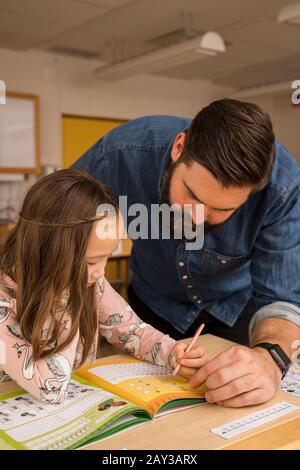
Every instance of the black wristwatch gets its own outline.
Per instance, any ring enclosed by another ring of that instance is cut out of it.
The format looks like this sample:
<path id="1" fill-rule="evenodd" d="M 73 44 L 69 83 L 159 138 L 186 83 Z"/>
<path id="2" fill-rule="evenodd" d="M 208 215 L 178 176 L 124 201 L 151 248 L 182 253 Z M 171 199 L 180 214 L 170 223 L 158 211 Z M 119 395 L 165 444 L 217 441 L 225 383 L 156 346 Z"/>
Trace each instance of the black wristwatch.
<path id="1" fill-rule="evenodd" d="M 275 344 L 264 342 L 257 344 L 253 346 L 254 348 L 259 347 L 263 348 L 269 351 L 269 352 L 273 359 L 282 371 L 282 379 L 284 378 L 289 369 L 291 362 L 289 358 L 278 344 Z"/>

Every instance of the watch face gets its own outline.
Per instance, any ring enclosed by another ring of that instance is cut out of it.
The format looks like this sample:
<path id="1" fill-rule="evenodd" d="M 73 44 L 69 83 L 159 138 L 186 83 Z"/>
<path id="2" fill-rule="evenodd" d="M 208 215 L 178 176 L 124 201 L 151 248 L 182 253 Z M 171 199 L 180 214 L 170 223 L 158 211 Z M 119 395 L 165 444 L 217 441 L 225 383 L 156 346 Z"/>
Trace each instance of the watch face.
<path id="1" fill-rule="evenodd" d="M 269 351 L 269 352 L 276 363 L 282 372 L 282 379 L 283 379 L 287 372 L 291 363 L 290 359 L 289 358 L 278 344 L 264 343 L 260 343 L 255 346 L 264 348 Z"/>
<path id="2" fill-rule="evenodd" d="M 283 366 L 287 367 L 288 366 L 290 365 L 290 360 L 289 358 L 284 352 L 280 346 L 276 344 L 272 350 L 277 354 L 275 355 L 279 358 L 277 359 L 282 362 Z"/>
<path id="3" fill-rule="evenodd" d="M 270 352 L 272 356 L 280 368 L 282 372 L 282 379 L 283 379 L 288 371 L 290 364 L 290 360 L 279 345 L 275 344 L 270 350 Z"/>

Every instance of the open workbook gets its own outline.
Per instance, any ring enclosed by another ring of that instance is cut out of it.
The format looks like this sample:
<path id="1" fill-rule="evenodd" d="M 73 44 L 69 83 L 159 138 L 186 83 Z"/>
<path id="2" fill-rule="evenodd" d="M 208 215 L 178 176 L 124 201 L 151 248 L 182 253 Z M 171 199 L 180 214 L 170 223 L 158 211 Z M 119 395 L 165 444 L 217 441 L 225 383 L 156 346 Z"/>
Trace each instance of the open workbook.
<path id="1" fill-rule="evenodd" d="M 0 449 L 73 449 L 104 438 L 132 426 L 137 425 L 168 413 L 190 406 L 195 406 L 205 402 L 204 395 L 205 389 L 192 390 L 185 379 L 179 376 L 173 377 L 171 369 L 132 359 L 126 356 L 119 356 L 108 362 L 98 361 L 83 367 L 74 374 L 69 384 L 69 391 L 68 396 L 63 404 L 49 404 L 34 398 L 23 390 L 0 395 Z"/>

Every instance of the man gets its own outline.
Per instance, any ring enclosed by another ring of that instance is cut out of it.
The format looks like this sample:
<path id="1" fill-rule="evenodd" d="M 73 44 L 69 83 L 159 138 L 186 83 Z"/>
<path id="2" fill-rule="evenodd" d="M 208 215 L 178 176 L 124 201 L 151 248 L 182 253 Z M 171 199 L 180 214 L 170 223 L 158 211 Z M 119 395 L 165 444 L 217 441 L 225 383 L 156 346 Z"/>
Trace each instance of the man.
<path id="1" fill-rule="evenodd" d="M 207 400 L 229 406 L 241 406 L 262 403 L 273 397 L 288 366 L 288 358 L 293 354 L 293 342 L 300 338 L 300 285 L 298 281 L 300 272 L 300 167 L 280 143 L 275 143 L 270 118 L 263 110 L 254 104 L 225 99 L 203 108 L 193 120 L 167 116 L 155 116 L 136 119 L 117 128 L 101 139 L 76 162 L 75 168 L 83 168 L 110 187 L 116 200 L 122 195 L 128 196 L 128 207 L 141 202 L 150 209 L 151 205 L 163 202 L 192 205 L 192 218 L 196 225 L 196 208 L 199 203 L 204 204 L 205 235 L 203 249 L 187 250 L 185 239 L 135 239 L 131 263 L 133 276 L 128 300 L 142 319 L 177 338 L 192 336 L 200 321 L 206 323 L 205 331 L 239 342 L 248 346 L 235 346 L 211 360 L 191 378 L 191 385 L 196 386 L 206 381 L 210 391 L 206 394 Z"/>

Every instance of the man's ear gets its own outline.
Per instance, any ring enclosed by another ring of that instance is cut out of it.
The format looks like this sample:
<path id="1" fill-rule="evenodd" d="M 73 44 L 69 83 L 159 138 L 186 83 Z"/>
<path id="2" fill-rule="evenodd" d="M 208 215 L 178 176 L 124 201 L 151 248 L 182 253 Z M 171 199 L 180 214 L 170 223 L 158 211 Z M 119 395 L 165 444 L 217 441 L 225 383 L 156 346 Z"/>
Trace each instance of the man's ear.
<path id="1" fill-rule="evenodd" d="M 178 133 L 173 143 L 173 145 L 171 151 L 171 157 L 174 163 L 175 162 L 180 158 L 180 157 L 184 147 L 184 143 L 186 138 L 186 133 L 184 132 Z"/>

